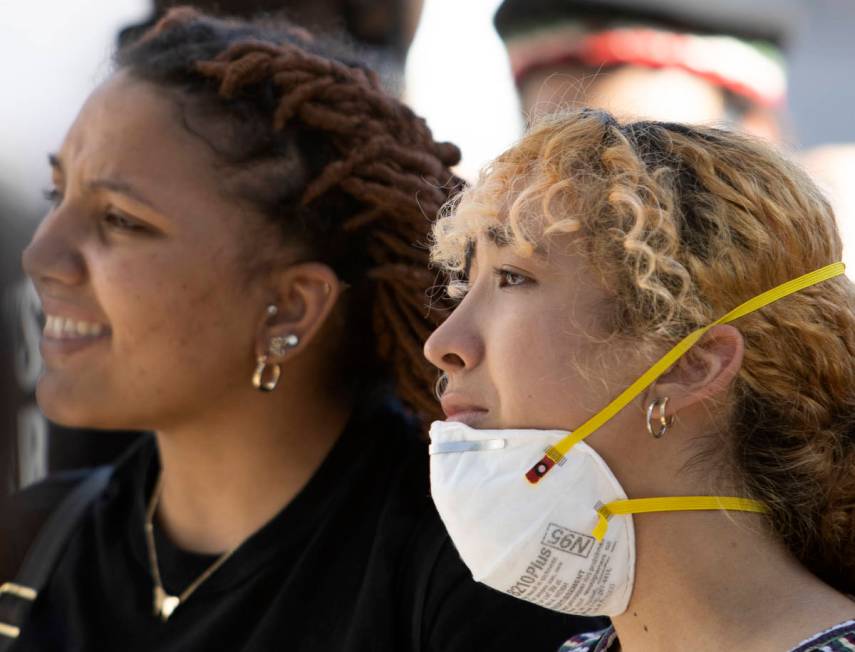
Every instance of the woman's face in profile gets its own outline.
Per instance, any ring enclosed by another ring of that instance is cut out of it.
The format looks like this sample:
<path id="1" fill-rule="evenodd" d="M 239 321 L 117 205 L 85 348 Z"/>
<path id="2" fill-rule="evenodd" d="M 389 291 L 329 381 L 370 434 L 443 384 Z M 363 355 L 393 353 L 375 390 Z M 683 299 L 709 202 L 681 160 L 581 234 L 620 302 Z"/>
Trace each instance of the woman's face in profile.
<path id="1" fill-rule="evenodd" d="M 515 427 L 568 428 L 578 423 L 581 415 L 600 407 L 597 402 L 600 393 L 580 375 L 601 353 L 591 339 L 605 335 L 600 325 L 606 294 L 591 284 L 581 257 L 562 251 L 559 245 L 525 258 L 514 253 L 513 247 L 497 244 L 493 238 L 483 236 L 476 241 L 468 274 L 468 291 L 447 321 L 434 332 L 425 346 L 426 357 L 448 375 L 448 385 L 441 401 L 448 417 L 478 428 L 511 428 Z"/>
<path id="2" fill-rule="evenodd" d="M 425 356 L 449 377 L 441 402 L 447 417 L 479 429 L 510 428 L 573 429 L 592 416 L 644 371 L 647 361 L 624 350 L 627 344 L 603 343 L 608 334 L 604 327 L 609 299 L 580 255 L 573 253 L 568 243 L 557 240 L 547 250 L 525 258 L 515 254 L 512 247 L 499 245 L 486 236 L 477 238 L 468 275 L 468 292 L 446 321 L 427 339 Z M 589 443 L 611 461 L 617 456 L 626 458 L 632 444 L 626 433 L 644 428 L 643 419 L 636 410 L 625 410 L 591 436 Z"/>
<path id="3" fill-rule="evenodd" d="M 215 160 L 204 142 L 183 129 L 178 102 L 156 87 L 120 72 L 90 96 L 52 161 L 55 202 L 23 256 L 24 268 L 37 287 L 47 319 L 42 345 L 45 369 L 37 387 L 38 401 L 49 418 L 67 425 L 109 428 L 162 428 L 235 397 L 235 386 L 249 386 L 258 313 L 270 298 L 248 282 L 247 267 L 251 239 L 262 227 L 262 219 L 223 197 L 216 173 Z"/>

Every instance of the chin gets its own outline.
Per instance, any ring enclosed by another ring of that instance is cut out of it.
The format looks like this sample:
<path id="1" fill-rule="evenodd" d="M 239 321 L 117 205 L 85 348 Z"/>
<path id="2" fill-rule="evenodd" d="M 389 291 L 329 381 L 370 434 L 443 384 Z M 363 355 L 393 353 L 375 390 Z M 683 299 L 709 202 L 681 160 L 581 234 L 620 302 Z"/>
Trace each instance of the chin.
<path id="1" fill-rule="evenodd" d="M 77 392 L 59 388 L 47 378 L 41 378 L 36 388 L 36 401 L 43 415 L 52 422 L 62 426 L 70 428 L 113 429 L 116 427 L 107 423 L 109 415 L 104 414 L 104 408 L 112 403 L 104 400 L 96 401 L 86 400 L 77 396 Z"/>
<path id="2" fill-rule="evenodd" d="M 37 403 L 43 415 L 52 422 L 58 425 L 70 428 L 97 428 L 91 415 L 88 411 L 79 409 L 79 405 L 74 407 L 61 404 L 64 403 L 45 399 L 39 396 L 37 391 Z"/>

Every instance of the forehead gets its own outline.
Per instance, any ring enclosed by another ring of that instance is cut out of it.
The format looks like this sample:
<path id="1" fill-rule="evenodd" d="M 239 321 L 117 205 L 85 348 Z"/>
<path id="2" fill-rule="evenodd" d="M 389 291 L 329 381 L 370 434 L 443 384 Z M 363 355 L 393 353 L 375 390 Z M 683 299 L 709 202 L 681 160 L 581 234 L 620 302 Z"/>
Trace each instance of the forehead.
<path id="1" fill-rule="evenodd" d="M 230 192 L 223 163 L 210 145 L 186 123 L 184 100 L 178 93 L 138 79 L 125 72 L 120 72 L 103 84 L 88 98 L 59 151 L 59 162 L 65 185 L 84 188 L 91 182 L 104 179 L 131 186 L 159 210 L 172 224 L 181 226 L 187 233 L 216 234 L 226 229 L 229 233 L 246 232 L 249 227 L 266 228 L 267 222 Z"/>
<path id="2" fill-rule="evenodd" d="M 176 96 L 150 83 L 137 79 L 122 70 L 96 89 L 85 103 L 68 133 L 59 153 L 65 169 L 78 168 L 84 174 L 100 177 L 116 175 L 149 178 L 154 182 L 166 183 L 167 189 L 190 175 L 197 183 L 206 181 L 206 170 L 213 170 L 213 157 L 200 139 L 189 132 L 182 124 L 182 112 Z"/>
<path id="3" fill-rule="evenodd" d="M 439 228 L 435 230 L 436 239 L 434 253 L 446 255 L 460 260 L 468 270 L 480 252 L 483 256 L 491 251 L 502 251 L 525 258 L 533 257 L 545 260 L 553 239 L 544 232 L 545 222 L 541 216 L 531 211 L 524 215 L 514 212 L 514 196 L 499 197 L 476 187 L 471 194 L 463 195 L 454 212 L 446 215 L 440 220 Z"/>

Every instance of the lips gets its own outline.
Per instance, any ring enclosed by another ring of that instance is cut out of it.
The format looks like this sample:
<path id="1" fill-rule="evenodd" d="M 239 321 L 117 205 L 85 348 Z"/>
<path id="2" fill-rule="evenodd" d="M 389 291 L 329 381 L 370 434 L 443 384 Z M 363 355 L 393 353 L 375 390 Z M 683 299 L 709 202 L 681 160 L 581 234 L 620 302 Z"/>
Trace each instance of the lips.
<path id="1" fill-rule="evenodd" d="M 89 349 L 109 340 L 111 333 L 109 326 L 97 317 L 93 311 L 83 308 L 76 304 L 48 296 L 42 296 L 42 306 L 46 318 L 40 348 L 43 358 L 49 363 L 62 360 L 85 349 Z"/>
<path id="2" fill-rule="evenodd" d="M 459 393 L 455 392 L 448 392 L 441 397 L 441 405 L 448 421 L 458 421 L 470 425 L 487 414 L 488 409 L 478 404 Z"/>

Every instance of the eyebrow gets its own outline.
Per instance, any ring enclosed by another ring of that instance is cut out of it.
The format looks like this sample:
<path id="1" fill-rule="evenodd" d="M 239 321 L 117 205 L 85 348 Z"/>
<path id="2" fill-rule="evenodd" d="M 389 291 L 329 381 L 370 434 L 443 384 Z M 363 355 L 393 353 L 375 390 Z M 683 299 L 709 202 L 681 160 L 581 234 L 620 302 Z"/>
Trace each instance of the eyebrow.
<path id="1" fill-rule="evenodd" d="M 510 244 L 510 240 L 500 228 L 495 226 L 492 226 L 487 229 L 485 233 L 485 237 L 496 246 L 500 248 L 508 246 Z"/>
<path id="2" fill-rule="evenodd" d="M 101 178 L 93 180 L 87 183 L 88 187 L 93 190 L 103 189 L 122 194 L 141 204 L 142 204 L 159 213 L 163 212 L 153 203 L 137 190 L 126 182 L 119 180 Z M 48 160 L 51 167 L 62 173 L 63 169 L 62 163 L 59 157 L 52 153 L 48 155 Z"/>
<path id="3" fill-rule="evenodd" d="M 493 226 L 486 229 L 484 233 L 486 239 L 498 248 L 503 248 L 510 245 L 511 241 L 505 233 L 500 227 Z M 473 259 L 475 255 L 477 244 L 475 240 L 471 239 L 467 244 L 466 249 L 464 267 L 464 274 L 468 277 Z M 546 251 L 544 247 L 540 245 L 536 245 L 533 252 L 537 257 L 546 257 Z"/>

